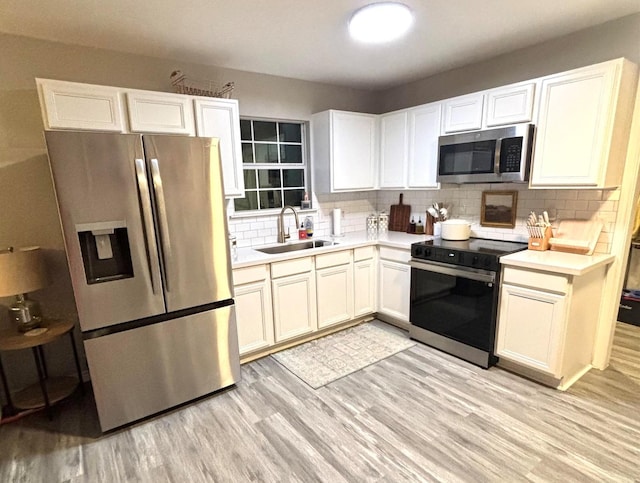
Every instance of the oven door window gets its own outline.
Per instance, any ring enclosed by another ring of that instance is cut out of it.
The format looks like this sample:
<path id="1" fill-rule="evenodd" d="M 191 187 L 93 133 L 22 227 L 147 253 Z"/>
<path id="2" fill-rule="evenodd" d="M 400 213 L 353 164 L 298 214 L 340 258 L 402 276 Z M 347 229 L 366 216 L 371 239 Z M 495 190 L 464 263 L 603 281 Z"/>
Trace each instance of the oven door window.
<path id="1" fill-rule="evenodd" d="M 496 140 L 490 140 L 488 141 L 478 141 L 474 142 L 440 146 L 439 161 L 439 175 L 445 175 L 473 174 L 488 173 L 494 173 L 495 167 L 495 158 Z"/>
<path id="2" fill-rule="evenodd" d="M 495 310 L 497 298 L 497 291 L 494 283 L 477 281 L 459 276 L 447 275 L 422 269 L 412 268 L 411 287 L 410 321 L 414 325 L 470 346 L 486 351 L 492 351 L 495 332 Z"/>

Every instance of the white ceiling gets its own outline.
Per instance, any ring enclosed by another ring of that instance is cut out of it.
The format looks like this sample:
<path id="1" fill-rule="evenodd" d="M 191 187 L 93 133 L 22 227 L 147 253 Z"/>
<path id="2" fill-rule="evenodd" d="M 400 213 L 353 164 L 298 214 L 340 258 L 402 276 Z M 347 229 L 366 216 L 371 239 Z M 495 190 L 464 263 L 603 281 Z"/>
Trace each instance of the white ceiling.
<path id="1" fill-rule="evenodd" d="M 404 83 L 530 45 L 640 11 L 640 0 L 538 0 L 529 2 L 509 0 L 401 0 L 414 11 L 416 19 L 412 31 L 405 38 L 386 46 L 357 44 L 348 37 L 347 22 L 355 9 L 375 0 L 1 0 L 0 17 L 0 32 L 68 43 L 301 79 L 362 88 L 381 89 Z"/>

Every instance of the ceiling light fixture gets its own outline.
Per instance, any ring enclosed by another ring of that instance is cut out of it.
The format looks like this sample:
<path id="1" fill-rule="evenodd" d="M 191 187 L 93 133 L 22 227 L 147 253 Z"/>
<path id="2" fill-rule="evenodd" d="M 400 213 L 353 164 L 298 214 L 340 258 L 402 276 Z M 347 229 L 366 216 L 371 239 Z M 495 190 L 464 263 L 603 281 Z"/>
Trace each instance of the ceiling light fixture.
<path id="1" fill-rule="evenodd" d="M 400 37 L 408 31 L 413 22 L 413 15 L 410 9 L 404 4 L 393 2 L 381 2 L 371 4 L 361 8 L 354 13 L 349 23 L 349 31 L 351 36 L 356 40 L 369 43 L 382 43 L 391 41 Z"/>

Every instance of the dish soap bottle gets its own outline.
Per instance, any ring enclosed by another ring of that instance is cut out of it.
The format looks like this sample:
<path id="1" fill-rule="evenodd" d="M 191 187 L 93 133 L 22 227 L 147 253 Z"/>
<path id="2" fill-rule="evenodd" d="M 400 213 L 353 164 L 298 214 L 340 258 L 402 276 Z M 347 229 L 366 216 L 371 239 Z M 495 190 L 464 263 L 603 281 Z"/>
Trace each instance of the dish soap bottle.
<path id="1" fill-rule="evenodd" d="M 304 227 L 306 231 L 307 238 L 311 238 L 313 235 L 314 230 L 313 219 L 309 216 L 307 216 L 304 221 Z"/>
<path id="2" fill-rule="evenodd" d="M 304 227 L 304 223 L 301 223 L 299 230 L 299 234 L 298 238 L 301 239 L 306 239 L 307 237 L 307 233 L 305 228 Z"/>

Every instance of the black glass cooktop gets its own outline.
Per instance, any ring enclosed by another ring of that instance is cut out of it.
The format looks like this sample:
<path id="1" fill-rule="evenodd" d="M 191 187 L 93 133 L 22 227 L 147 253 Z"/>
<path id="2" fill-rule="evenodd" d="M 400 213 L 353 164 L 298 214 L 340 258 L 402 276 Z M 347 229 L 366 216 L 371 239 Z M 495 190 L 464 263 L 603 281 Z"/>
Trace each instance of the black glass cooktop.
<path id="1" fill-rule="evenodd" d="M 523 250 L 527 247 L 526 243 L 515 242 L 500 240 L 494 240 L 477 238 L 473 238 L 463 241 L 456 241 L 444 240 L 438 237 L 430 241 L 425 241 L 422 245 L 427 246 L 441 247 L 445 249 L 452 249 L 470 252 L 478 252 L 492 254 L 499 256 Z"/>
<path id="2" fill-rule="evenodd" d="M 419 242 L 412 244 L 412 257 L 416 259 L 435 261 L 449 264 L 496 271 L 499 266 L 499 257 L 508 254 L 517 252 L 527 248 L 527 244 L 518 242 L 473 238 L 463 241 L 456 241 L 444 240 L 437 237 L 432 240 Z"/>

